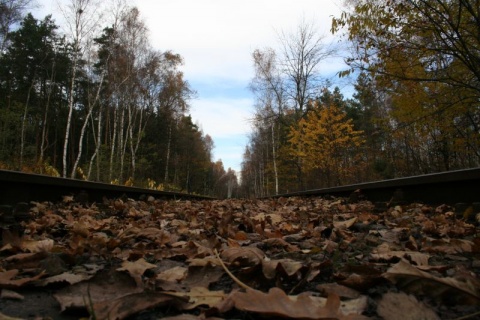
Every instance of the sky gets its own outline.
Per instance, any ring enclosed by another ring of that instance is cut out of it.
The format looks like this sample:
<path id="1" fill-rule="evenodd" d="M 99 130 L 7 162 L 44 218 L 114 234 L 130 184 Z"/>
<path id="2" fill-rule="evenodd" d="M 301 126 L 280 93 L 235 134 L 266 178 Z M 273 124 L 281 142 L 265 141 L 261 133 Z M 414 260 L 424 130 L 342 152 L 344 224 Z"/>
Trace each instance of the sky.
<path id="1" fill-rule="evenodd" d="M 254 97 L 248 88 L 250 82 L 254 75 L 254 70 L 251 56 L 254 49 L 279 48 L 279 33 L 293 34 L 302 21 L 313 23 L 320 36 L 325 34 L 327 42 L 336 40 L 329 33 L 332 16 L 340 16 L 343 0 L 155 0 L 135 0 L 127 3 L 137 6 L 149 30 L 151 46 L 161 51 L 170 50 L 181 55 L 185 62 L 182 68 L 184 78 L 197 93 L 196 98 L 190 101 L 192 119 L 198 124 L 205 134 L 209 134 L 214 142 L 214 161 L 221 159 L 226 170 L 230 168 L 240 173 L 242 158 L 251 128 L 250 120 L 254 113 Z M 341 58 L 324 62 L 320 67 L 320 73 L 326 77 L 333 77 L 335 73 L 346 68 Z M 58 14 L 58 0 L 37 0 L 40 4 L 39 12 L 52 13 L 54 20 Z"/>

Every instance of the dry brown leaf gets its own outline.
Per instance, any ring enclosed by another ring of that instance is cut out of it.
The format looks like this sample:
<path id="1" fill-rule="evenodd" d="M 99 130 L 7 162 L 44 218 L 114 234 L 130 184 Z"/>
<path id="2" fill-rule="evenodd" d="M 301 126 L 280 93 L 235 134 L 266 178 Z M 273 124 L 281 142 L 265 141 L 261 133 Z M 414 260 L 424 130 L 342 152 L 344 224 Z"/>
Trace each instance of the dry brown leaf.
<path id="1" fill-rule="evenodd" d="M 139 259 L 133 262 L 129 261 L 125 261 L 122 263 L 122 267 L 117 269 L 117 271 L 126 271 L 134 278 L 137 283 L 137 285 L 141 286 L 142 282 L 141 278 L 145 271 L 149 269 L 156 268 L 157 266 L 149 263 L 142 258 Z"/>
<path id="2" fill-rule="evenodd" d="M 17 288 L 21 287 L 26 284 L 37 280 L 41 278 L 44 274 L 44 271 L 39 274 L 33 277 L 25 277 L 17 279 L 13 279 L 20 273 L 18 269 L 13 269 L 4 272 L 0 272 L 0 287 L 3 288 Z"/>
<path id="3" fill-rule="evenodd" d="M 0 299 L 20 300 L 24 300 L 24 296 L 14 291 L 6 289 L 2 289 L 0 295 Z"/>
<path id="4" fill-rule="evenodd" d="M 265 316 L 271 316 L 298 319 L 336 319 L 340 320 L 353 319 L 365 319 L 367 318 L 359 314 L 352 314 L 344 315 L 340 309 L 340 300 L 338 296 L 334 294 L 329 295 L 324 304 L 321 299 L 316 299 L 308 293 L 303 293 L 297 296 L 288 296 L 280 289 L 275 287 L 270 289 L 268 293 L 250 289 L 245 292 L 235 292 L 230 295 L 216 307 L 223 313 L 233 307 L 239 310 L 244 311 L 258 313 Z"/>
<path id="5" fill-rule="evenodd" d="M 95 303 L 93 305 L 92 315 L 97 319 L 121 320 L 126 318 L 141 311 L 164 305 L 169 305 L 175 300 L 180 300 L 178 298 L 160 293 L 151 293 L 143 292 L 123 296 L 112 300 L 105 300 L 101 302 Z"/>
<path id="6" fill-rule="evenodd" d="M 37 286 L 45 286 L 54 283 L 58 283 L 65 282 L 71 285 L 87 280 L 93 277 L 94 276 L 93 274 L 89 274 L 83 273 L 75 274 L 71 272 L 64 272 L 64 273 L 43 279 L 36 283 Z"/>
<path id="7" fill-rule="evenodd" d="M 50 252 L 52 249 L 54 245 L 54 240 L 50 239 L 46 239 L 42 240 L 37 240 L 39 241 L 31 240 L 23 240 L 21 244 L 21 246 L 22 250 L 27 251 L 32 253 L 43 252 Z"/>
<path id="8" fill-rule="evenodd" d="M 157 274 L 156 279 L 159 280 L 169 281 L 174 282 L 178 282 L 182 280 L 186 277 L 188 268 L 177 266 L 172 268 L 171 268 L 161 272 Z"/>
<path id="9" fill-rule="evenodd" d="M 357 217 L 355 217 L 345 221 L 334 221 L 333 224 L 336 229 L 347 229 L 351 227 L 357 220 Z"/>
<path id="10" fill-rule="evenodd" d="M 202 314 L 199 316 L 197 316 L 189 314 L 182 314 L 180 315 L 179 315 L 171 317 L 162 317 L 163 320 L 223 320 L 223 318 L 211 317 L 206 317 Z"/>
<path id="11" fill-rule="evenodd" d="M 225 299 L 226 295 L 223 291 L 211 291 L 204 287 L 194 287 L 188 292 L 181 292 L 177 293 L 173 292 L 163 292 L 165 294 L 182 298 L 188 297 L 188 301 L 184 303 L 179 307 L 183 310 L 191 310 L 197 307 L 202 305 L 211 307 L 218 304 Z"/>
<path id="12" fill-rule="evenodd" d="M 325 284 L 321 284 L 316 287 L 316 289 L 323 293 L 326 296 L 331 293 L 335 293 L 337 295 L 341 298 L 344 298 L 355 299 L 360 297 L 360 293 L 357 291 L 348 287 L 335 283 L 327 283 Z"/>
<path id="13" fill-rule="evenodd" d="M 61 306 L 61 311 L 71 308 L 85 308 L 90 302 L 95 303 L 108 300 L 113 300 L 120 297 L 134 293 L 137 293 L 143 291 L 137 285 L 130 275 L 120 272 L 116 272 L 112 270 L 99 273 L 89 280 L 78 283 L 64 288 L 55 293 L 54 296 Z"/>
<path id="14" fill-rule="evenodd" d="M 11 317 L 2 313 L 0 313 L 0 320 L 24 320 L 21 318 Z"/>
<path id="15" fill-rule="evenodd" d="M 375 252 L 370 254 L 371 259 L 377 261 L 382 260 L 386 261 L 390 261 L 395 258 L 399 259 L 403 258 L 413 262 L 418 266 L 428 266 L 428 262 L 430 257 L 430 255 L 418 252 L 412 251 L 388 251 L 390 252 L 376 254 Z"/>
<path id="16" fill-rule="evenodd" d="M 255 247 L 234 247 L 232 248 L 228 248 L 221 252 L 220 256 L 224 260 L 233 265 L 241 267 L 250 267 L 255 266 L 261 264 L 265 256 L 262 250 Z"/>
<path id="17" fill-rule="evenodd" d="M 427 320 L 440 320 L 437 314 L 431 309 L 424 304 L 420 302 L 414 297 L 401 292 L 397 293 L 390 292 L 383 295 L 377 307 L 377 313 L 385 319 L 394 320 L 414 320 L 418 319 Z"/>
<path id="18" fill-rule="evenodd" d="M 286 275 L 290 277 L 296 274 L 304 267 L 304 264 L 301 262 L 289 259 L 283 259 L 281 260 L 266 260 L 262 262 L 262 267 L 263 273 L 267 279 L 274 279 L 279 271 L 282 276 Z"/>
<path id="19" fill-rule="evenodd" d="M 436 277 L 413 266 L 405 260 L 402 260 L 389 269 L 382 276 L 406 290 L 418 293 L 423 293 L 433 297 L 450 300 L 456 298 L 458 304 L 475 304 L 480 302 L 480 288 L 475 284 L 469 281 L 460 281 L 454 278 L 447 277 L 443 278 Z"/>
<path id="20" fill-rule="evenodd" d="M 206 287 L 208 288 L 211 283 L 215 283 L 221 278 L 224 273 L 222 267 L 220 267 L 208 264 L 208 265 L 201 267 L 197 267 L 189 266 L 188 273 L 186 279 L 182 283 L 191 287 Z"/>
<path id="21" fill-rule="evenodd" d="M 435 253 L 454 254 L 462 253 L 466 252 L 469 253 L 473 251 L 474 246 L 474 242 L 469 240 L 461 239 L 450 239 L 434 239 L 429 246 L 424 244 L 423 251 Z"/>

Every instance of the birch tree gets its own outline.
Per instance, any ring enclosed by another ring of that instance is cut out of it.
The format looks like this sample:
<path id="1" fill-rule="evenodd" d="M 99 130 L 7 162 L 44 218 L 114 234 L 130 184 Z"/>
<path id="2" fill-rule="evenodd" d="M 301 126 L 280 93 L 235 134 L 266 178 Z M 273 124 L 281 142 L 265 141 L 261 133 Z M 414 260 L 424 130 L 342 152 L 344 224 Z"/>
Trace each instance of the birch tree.
<path id="1" fill-rule="evenodd" d="M 66 121 L 66 126 L 62 158 L 63 168 L 63 177 L 67 177 L 68 164 L 67 160 L 68 154 L 68 148 L 70 141 L 70 135 L 72 120 L 72 116 L 76 101 L 75 90 L 77 73 L 80 59 L 84 56 L 85 52 L 88 48 L 89 38 L 94 34 L 97 29 L 100 17 L 98 11 L 100 4 L 95 0 L 72 0 L 65 8 L 61 8 L 65 19 L 69 37 L 73 47 L 72 65 L 68 91 L 68 115 Z"/>

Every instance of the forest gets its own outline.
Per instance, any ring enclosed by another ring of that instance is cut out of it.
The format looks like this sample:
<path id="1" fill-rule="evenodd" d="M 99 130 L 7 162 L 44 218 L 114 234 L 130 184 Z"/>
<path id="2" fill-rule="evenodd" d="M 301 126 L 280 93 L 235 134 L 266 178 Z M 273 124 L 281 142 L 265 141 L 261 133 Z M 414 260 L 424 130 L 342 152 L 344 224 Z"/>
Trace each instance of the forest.
<path id="1" fill-rule="evenodd" d="M 332 18 L 331 30 L 343 49 L 328 44 L 312 23 L 301 22 L 294 33 L 279 33 L 279 47 L 253 50 L 251 58 L 254 72 L 250 85 L 255 103 L 251 134 L 243 155 L 241 173 L 225 169 L 221 160 L 213 161 L 214 140 L 193 122 L 189 112 L 190 102 L 197 95 L 180 69 L 184 62 L 180 52 L 155 50 L 148 38 L 148 30 L 138 9 L 118 1 L 116 7 L 108 8 L 111 18 L 100 21 L 95 13 L 96 7 L 88 0 L 71 0 L 63 11 L 69 31 L 63 33 L 50 15 L 39 21 L 30 14 L 32 0 L 0 0 L 0 168 L 80 179 L 208 195 L 219 197 L 259 197 L 302 190 L 480 166 L 480 0 L 345 0 L 343 14 Z M 347 66 L 337 72 L 337 78 L 352 81 L 353 93 L 348 97 L 321 72 L 320 64 L 341 53 Z"/>
<path id="2" fill-rule="evenodd" d="M 345 7 L 341 15 L 332 19 L 331 32 L 339 37 L 347 52 L 344 57 L 347 67 L 337 73 L 339 77 L 353 79 L 354 93 L 347 99 L 339 88 L 325 81 L 319 67 L 327 58 L 337 53 L 334 47 L 329 46 L 310 23 L 303 23 L 294 34 L 281 34 L 278 49 L 270 48 L 254 50 L 252 57 L 256 71 L 250 86 L 255 95 L 256 107 L 252 134 L 244 152 L 241 173 L 243 195 L 259 197 L 288 192 L 475 167 L 480 164 L 480 0 L 353 0 L 345 2 Z"/>
<path id="3" fill-rule="evenodd" d="M 39 21 L 26 11 L 33 5 L 32 0 L 0 0 L 0 168 L 65 177 L 223 197 L 227 197 L 229 189 L 224 185 L 236 183 L 236 176 L 232 170 L 225 170 L 221 161 L 212 161 L 213 139 L 195 124 L 189 114 L 190 101 L 197 94 L 184 77 L 180 67 L 184 62 L 181 55 L 171 51 L 160 51 L 153 48 L 148 38 L 148 30 L 138 9 L 119 1 L 110 10 L 112 18 L 101 22 L 107 25 L 101 27 L 93 0 L 72 0 L 62 9 L 70 31 L 63 34 L 50 15 Z"/>

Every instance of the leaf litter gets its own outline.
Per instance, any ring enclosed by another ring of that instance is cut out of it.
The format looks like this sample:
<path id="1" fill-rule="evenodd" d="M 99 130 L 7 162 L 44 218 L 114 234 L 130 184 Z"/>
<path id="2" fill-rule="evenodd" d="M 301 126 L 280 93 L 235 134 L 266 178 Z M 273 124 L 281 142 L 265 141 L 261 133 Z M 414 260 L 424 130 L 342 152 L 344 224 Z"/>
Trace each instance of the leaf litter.
<path id="1" fill-rule="evenodd" d="M 31 203 L 31 218 L 15 228 L 3 225 L 0 252 L 0 319 L 228 319 L 383 319 L 446 319 L 465 319 L 478 317 L 480 310 L 480 238 L 478 222 L 457 214 L 447 205 L 433 207 L 417 203 L 394 206 L 379 213 L 369 201 L 353 203 L 341 198 L 301 197 L 255 200 L 178 201 L 149 198 L 143 202 L 130 199 L 105 199 L 103 203 L 81 204 L 70 201 L 55 203 Z M 43 305 L 34 309 L 33 295 Z"/>

